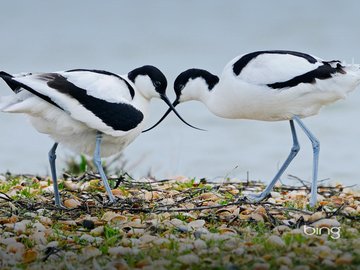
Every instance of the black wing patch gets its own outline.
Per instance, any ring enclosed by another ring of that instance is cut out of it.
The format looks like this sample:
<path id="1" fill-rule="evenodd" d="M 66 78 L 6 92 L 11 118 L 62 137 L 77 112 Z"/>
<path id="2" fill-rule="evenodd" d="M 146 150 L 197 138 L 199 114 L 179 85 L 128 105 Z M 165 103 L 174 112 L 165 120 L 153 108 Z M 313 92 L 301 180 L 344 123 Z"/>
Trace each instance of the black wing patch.
<path id="1" fill-rule="evenodd" d="M 343 66 L 337 61 L 333 61 L 329 62 L 323 62 L 323 65 L 313 70 L 301 75 L 295 77 L 287 81 L 274 83 L 272 84 L 268 84 L 266 85 L 274 89 L 293 87 L 301 83 L 315 83 L 315 79 L 319 79 L 322 80 L 327 79 L 332 77 L 332 74 L 339 73 L 343 74 L 347 73 L 343 70 Z M 331 63 L 336 63 L 336 67 L 332 67 Z"/>
<path id="2" fill-rule="evenodd" d="M 121 80 L 125 82 L 127 86 L 132 99 L 134 98 L 135 92 L 132 86 L 123 78 L 118 75 L 117 74 L 102 70 L 98 70 L 82 69 L 71 69 L 73 70 L 67 70 L 66 72 L 86 71 L 110 76 L 114 76 Z"/>
<path id="3" fill-rule="evenodd" d="M 42 99 L 55 106 L 62 110 L 63 110 L 60 106 L 55 103 L 47 96 L 40 93 L 36 91 L 30 87 L 24 84 L 14 80 L 12 75 L 8 74 L 4 72 L 0 72 L 0 76 L 8 85 L 15 93 L 19 93 L 21 91 L 21 87 L 22 88 L 37 96 Z"/>
<path id="4" fill-rule="evenodd" d="M 313 64 L 317 62 L 315 58 L 310 55 L 303 53 L 294 51 L 278 50 L 270 50 L 268 51 L 259 51 L 250 53 L 243 56 L 237 61 L 234 63 L 233 68 L 233 72 L 234 72 L 236 76 L 238 76 L 246 65 L 252 60 L 258 56 L 262 54 L 288 54 L 296 56 L 301 57 L 307 60 L 308 62 Z"/>
<path id="5" fill-rule="evenodd" d="M 113 103 L 88 95 L 86 90 L 78 87 L 59 74 L 55 73 L 46 73 L 39 76 L 40 79 L 47 81 L 48 86 L 64 94 L 66 94 L 75 99 L 83 106 L 99 118 L 107 125 L 111 127 L 115 130 L 128 131 L 135 128 L 143 119 L 143 113 L 127 103 Z"/>

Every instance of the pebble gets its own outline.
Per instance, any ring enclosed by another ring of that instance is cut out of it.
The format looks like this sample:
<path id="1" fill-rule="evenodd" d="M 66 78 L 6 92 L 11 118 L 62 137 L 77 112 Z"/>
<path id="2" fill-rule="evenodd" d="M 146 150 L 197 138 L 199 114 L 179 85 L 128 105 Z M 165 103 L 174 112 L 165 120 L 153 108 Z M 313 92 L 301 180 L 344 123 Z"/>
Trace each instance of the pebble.
<path id="1" fill-rule="evenodd" d="M 323 212 L 315 212 L 315 213 L 311 215 L 308 219 L 308 221 L 312 223 L 324 218 L 327 215 Z"/>
<path id="2" fill-rule="evenodd" d="M 207 247 L 207 246 L 206 242 L 200 239 L 196 239 L 193 244 L 195 249 L 199 250 L 204 249 L 208 248 Z"/>
<path id="3" fill-rule="evenodd" d="M 32 262 L 36 260 L 38 256 L 38 255 L 37 251 L 36 251 L 32 249 L 28 249 L 30 250 L 26 250 L 23 255 L 23 263 L 27 264 Z"/>
<path id="4" fill-rule="evenodd" d="M 17 241 L 18 240 L 14 237 L 9 237 L 11 238 L 4 238 L 6 239 L 0 238 L 0 243 L 4 245 L 9 245 L 13 243 L 16 243 Z"/>
<path id="5" fill-rule="evenodd" d="M 38 222 L 35 222 L 33 225 L 33 230 L 37 231 L 38 232 L 44 232 L 46 229 L 46 227 L 42 224 Z"/>
<path id="6" fill-rule="evenodd" d="M 319 228 L 327 227 L 328 228 L 336 227 L 340 227 L 340 223 L 335 219 L 321 219 L 311 224 L 312 227 Z"/>
<path id="7" fill-rule="evenodd" d="M 232 228 L 228 228 L 227 227 L 223 228 L 219 228 L 218 230 L 220 234 L 237 234 L 236 230 Z"/>
<path id="8" fill-rule="evenodd" d="M 272 198 L 281 198 L 282 197 L 280 193 L 278 192 L 272 191 L 274 192 L 270 192 Z"/>
<path id="9" fill-rule="evenodd" d="M 39 221 L 43 224 L 51 226 L 53 224 L 52 220 L 48 217 L 43 216 L 39 216 Z"/>
<path id="10" fill-rule="evenodd" d="M 22 220 L 24 221 L 17 222 L 13 224 L 6 224 L 4 225 L 11 228 L 12 227 L 14 232 L 15 232 L 19 234 L 24 233 L 26 230 L 27 225 L 31 223 L 31 221 L 29 220 Z"/>
<path id="11" fill-rule="evenodd" d="M 243 247 L 239 247 L 239 248 L 233 250 L 233 253 L 238 256 L 243 255 L 245 253 L 245 249 Z"/>
<path id="12" fill-rule="evenodd" d="M 193 249 L 193 245 L 190 243 L 179 243 L 178 252 L 181 253 L 189 251 Z"/>
<path id="13" fill-rule="evenodd" d="M 70 209 L 76 208 L 80 206 L 81 206 L 81 202 L 79 200 L 71 198 L 72 199 L 68 199 L 64 200 L 63 205 L 64 203 L 64 206 Z"/>
<path id="14" fill-rule="evenodd" d="M 194 229 L 202 228 L 205 224 L 206 223 L 205 220 L 198 219 L 200 220 L 196 220 L 189 223 L 188 226 L 189 228 Z"/>
<path id="15" fill-rule="evenodd" d="M 92 236 L 88 234 L 83 234 L 82 236 L 81 234 L 80 240 L 82 240 L 86 241 L 90 243 L 93 243 L 95 241 L 95 237 Z"/>
<path id="16" fill-rule="evenodd" d="M 83 219 L 82 225 L 83 227 L 89 230 L 91 230 L 95 228 L 95 224 L 94 221 L 85 219 L 84 221 Z"/>
<path id="17" fill-rule="evenodd" d="M 258 222 L 264 222 L 264 220 L 263 216 L 257 213 L 253 213 L 250 215 L 251 219 L 252 219 Z"/>
<path id="18" fill-rule="evenodd" d="M 310 267 L 306 265 L 299 265 L 297 266 L 296 266 L 292 269 L 297 270 L 310 270 Z"/>
<path id="19" fill-rule="evenodd" d="M 278 258 L 276 259 L 278 260 L 276 260 L 278 264 L 282 265 L 291 266 L 292 264 L 292 260 L 288 257 L 282 256 Z"/>
<path id="20" fill-rule="evenodd" d="M 136 255 L 141 251 L 137 248 L 133 248 L 127 247 L 118 246 L 120 247 L 115 247 L 109 248 L 108 253 L 112 256 L 117 256 L 132 255 Z"/>
<path id="21" fill-rule="evenodd" d="M 342 255 L 335 260 L 335 264 L 338 265 L 349 265 L 351 264 L 353 260 L 353 256 L 349 253 L 346 253 Z"/>
<path id="22" fill-rule="evenodd" d="M 275 235 L 271 235 L 267 240 L 268 243 L 273 245 L 276 246 L 280 247 L 284 247 L 286 246 L 284 241 L 279 236 Z"/>
<path id="23" fill-rule="evenodd" d="M 10 242 L 6 247 L 6 252 L 15 254 L 21 257 L 24 253 L 25 252 L 25 248 L 24 244 L 23 244 L 19 242 Z"/>
<path id="24" fill-rule="evenodd" d="M 46 245 L 47 241 L 45 236 L 45 232 L 41 232 L 37 231 L 39 232 L 35 232 L 28 237 L 36 243 L 39 244 Z"/>
<path id="25" fill-rule="evenodd" d="M 313 248 L 315 255 L 316 253 L 318 257 L 322 259 L 328 258 L 332 257 L 332 249 L 329 247 L 324 245 L 320 245 L 322 246 L 314 247 L 314 250 Z"/>
<path id="26" fill-rule="evenodd" d="M 288 226 L 284 225 L 280 225 L 278 226 L 277 226 L 273 228 L 273 232 L 280 235 L 284 233 L 284 232 L 291 231 L 291 230 Z"/>
<path id="27" fill-rule="evenodd" d="M 187 255 L 182 255 L 177 258 L 177 260 L 183 264 L 188 265 L 196 264 L 200 262 L 200 260 L 198 256 L 194 254 L 185 254 Z"/>
<path id="28" fill-rule="evenodd" d="M 349 215 L 353 215 L 357 213 L 357 210 L 353 208 L 348 206 L 349 207 L 345 207 L 342 211 L 344 213 Z"/>
<path id="29" fill-rule="evenodd" d="M 266 270 L 270 269 L 270 265 L 267 263 L 255 263 L 252 267 L 253 270 Z"/>
<path id="30" fill-rule="evenodd" d="M 49 242 L 46 246 L 46 248 L 51 248 L 58 247 L 59 246 L 59 242 L 57 241 L 53 241 Z"/>
<path id="31" fill-rule="evenodd" d="M 101 255 L 102 254 L 100 250 L 98 248 L 91 246 L 86 247 L 82 248 L 82 252 L 83 256 L 82 259 L 85 261 L 91 258 L 93 258 Z"/>
<path id="32" fill-rule="evenodd" d="M 95 228 L 90 231 L 90 235 L 91 234 L 94 236 L 98 236 L 103 235 L 104 231 L 104 226 L 99 226 Z"/>

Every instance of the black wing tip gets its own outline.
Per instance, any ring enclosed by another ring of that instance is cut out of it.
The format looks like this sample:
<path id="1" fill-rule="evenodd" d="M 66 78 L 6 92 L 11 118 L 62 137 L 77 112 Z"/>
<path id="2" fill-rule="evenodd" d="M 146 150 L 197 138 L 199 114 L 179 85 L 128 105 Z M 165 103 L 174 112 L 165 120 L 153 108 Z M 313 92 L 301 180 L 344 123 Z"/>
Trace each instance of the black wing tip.
<path id="1" fill-rule="evenodd" d="M 0 71 L 0 76 L 6 83 L 15 93 L 19 92 L 19 90 L 21 87 L 21 85 L 12 78 L 15 77 L 10 74 L 3 71 Z"/>

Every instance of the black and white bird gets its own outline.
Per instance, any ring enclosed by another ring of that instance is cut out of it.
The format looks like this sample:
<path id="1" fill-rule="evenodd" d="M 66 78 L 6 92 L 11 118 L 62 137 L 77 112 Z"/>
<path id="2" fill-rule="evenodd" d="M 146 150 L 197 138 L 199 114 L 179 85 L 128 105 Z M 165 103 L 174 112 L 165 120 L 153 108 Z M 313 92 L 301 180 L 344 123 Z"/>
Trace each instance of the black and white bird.
<path id="1" fill-rule="evenodd" d="M 173 103 L 174 107 L 181 102 L 196 100 L 204 103 L 211 112 L 220 117 L 234 119 L 249 119 L 267 121 L 274 121 L 289 120 L 293 143 L 290 154 L 278 172 L 263 192 L 258 195 L 252 195 L 250 199 L 254 201 L 260 201 L 266 197 L 300 149 L 296 133 L 294 122 L 298 124 L 310 140 L 313 148 L 313 167 L 310 206 L 315 206 L 317 199 L 318 162 L 320 146 L 319 142 L 305 125 L 301 119 L 318 113 L 321 107 L 343 98 L 360 84 L 360 65 L 348 65 L 337 60 L 325 61 L 317 57 L 300 52 L 280 50 L 270 50 L 268 51 L 258 51 L 236 57 L 227 64 L 220 78 L 203 69 L 189 69 L 181 73 L 174 82 L 174 89 L 176 93 L 176 99 Z M 170 111 L 169 109 L 153 128 L 162 121 Z"/>
<path id="2" fill-rule="evenodd" d="M 101 164 L 101 158 L 120 152 L 140 134 L 149 115 L 148 108 L 150 99 L 154 97 L 163 99 L 172 108 L 182 121 L 186 123 L 175 110 L 166 95 L 167 81 L 165 76 L 160 70 L 153 66 L 146 65 L 135 69 L 124 76 L 101 70 L 74 69 L 66 71 L 47 73 L 32 73 L 13 75 L 0 71 L 0 76 L 15 93 L 10 96 L 0 98 L 0 111 L 14 113 L 24 113 L 29 116 L 32 124 L 39 132 L 48 134 L 56 141 L 49 153 L 49 159 L 53 181 L 56 206 L 62 207 L 58 187 L 55 167 L 56 149 L 59 143 L 77 152 L 89 155 L 93 155 L 95 164 L 103 181 L 110 202 L 114 202 L 114 198 Z"/>

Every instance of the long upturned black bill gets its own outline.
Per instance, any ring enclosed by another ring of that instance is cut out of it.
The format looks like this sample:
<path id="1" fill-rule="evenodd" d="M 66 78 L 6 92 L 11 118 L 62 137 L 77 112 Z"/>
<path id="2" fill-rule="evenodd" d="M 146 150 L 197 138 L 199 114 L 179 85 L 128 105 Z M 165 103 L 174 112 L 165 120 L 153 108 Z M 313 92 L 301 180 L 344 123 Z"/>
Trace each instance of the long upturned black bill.
<path id="1" fill-rule="evenodd" d="M 199 128 L 196 127 L 186 122 L 180 115 L 176 110 L 175 108 L 179 103 L 178 99 L 176 99 L 172 104 L 170 101 L 167 97 L 166 95 L 161 95 L 161 99 L 169 106 L 169 108 L 161 118 L 158 122 L 151 127 L 147 129 L 142 131 L 142 132 L 146 132 L 149 131 L 154 128 L 162 122 L 172 110 L 182 122 L 191 127 L 198 130 L 206 131 L 206 130 Z"/>

